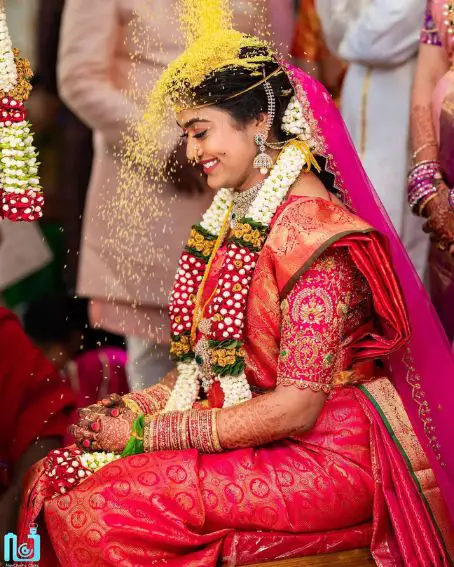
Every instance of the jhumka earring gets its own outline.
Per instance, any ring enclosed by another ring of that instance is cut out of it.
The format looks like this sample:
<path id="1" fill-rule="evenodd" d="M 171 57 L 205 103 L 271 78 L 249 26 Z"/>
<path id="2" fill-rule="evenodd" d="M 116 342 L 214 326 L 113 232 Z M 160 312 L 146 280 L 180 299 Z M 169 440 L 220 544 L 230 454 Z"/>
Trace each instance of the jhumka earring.
<path id="1" fill-rule="evenodd" d="M 269 131 L 270 131 L 274 121 L 275 111 L 275 99 L 272 87 L 268 82 L 265 82 L 263 86 L 267 97 L 268 109 L 268 118 L 265 132 L 260 132 L 255 135 L 254 140 L 259 149 L 259 153 L 255 158 L 253 162 L 253 167 L 260 170 L 263 175 L 267 174 L 269 169 L 273 168 L 273 160 L 266 152 L 266 143 Z"/>

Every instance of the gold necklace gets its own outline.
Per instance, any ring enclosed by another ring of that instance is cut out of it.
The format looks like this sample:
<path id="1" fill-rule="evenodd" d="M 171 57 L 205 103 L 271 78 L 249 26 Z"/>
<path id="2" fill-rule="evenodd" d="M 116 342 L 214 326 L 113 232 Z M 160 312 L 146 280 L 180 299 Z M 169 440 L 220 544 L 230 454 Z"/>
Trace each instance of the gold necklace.
<path id="1" fill-rule="evenodd" d="M 239 192 L 235 192 L 233 198 L 232 216 L 231 227 L 235 229 L 240 219 L 245 217 L 251 205 L 257 196 L 265 181 L 261 181 L 249 189 Z"/>

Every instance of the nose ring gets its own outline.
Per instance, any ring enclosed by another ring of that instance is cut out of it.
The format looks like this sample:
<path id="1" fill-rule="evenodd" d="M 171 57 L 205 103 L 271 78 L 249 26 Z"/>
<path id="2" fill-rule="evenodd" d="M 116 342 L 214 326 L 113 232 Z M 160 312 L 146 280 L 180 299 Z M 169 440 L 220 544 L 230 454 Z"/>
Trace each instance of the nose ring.
<path id="1" fill-rule="evenodd" d="M 199 163 L 201 159 L 200 148 L 197 144 L 195 147 L 194 155 L 195 153 L 193 160 L 197 163 Z"/>

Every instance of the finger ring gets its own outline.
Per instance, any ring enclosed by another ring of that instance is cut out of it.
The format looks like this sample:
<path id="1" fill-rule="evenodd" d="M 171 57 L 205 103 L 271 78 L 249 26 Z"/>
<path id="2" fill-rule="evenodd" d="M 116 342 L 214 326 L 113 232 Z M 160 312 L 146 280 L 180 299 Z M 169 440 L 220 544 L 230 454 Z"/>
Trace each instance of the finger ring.
<path id="1" fill-rule="evenodd" d="M 120 410 L 118 408 L 114 408 L 110 410 L 110 415 L 113 417 L 118 417 L 120 414 Z"/>
<path id="2" fill-rule="evenodd" d="M 82 442 L 83 447 L 86 448 L 91 448 L 92 441 L 89 439 L 85 438 Z"/>
<path id="3" fill-rule="evenodd" d="M 91 421 L 89 425 L 90 429 L 94 432 L 99 432 L 101 427 L 100 422 L 98 421 Z"/>

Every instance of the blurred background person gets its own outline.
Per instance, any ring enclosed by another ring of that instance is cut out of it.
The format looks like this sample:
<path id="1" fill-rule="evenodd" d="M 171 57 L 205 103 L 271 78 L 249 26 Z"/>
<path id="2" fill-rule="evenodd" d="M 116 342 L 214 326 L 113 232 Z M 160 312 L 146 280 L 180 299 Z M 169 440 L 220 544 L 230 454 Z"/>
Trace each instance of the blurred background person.
<path id="1" fill-rule="evenodd" d="M 24 314 L 24 330 L 46 357 L 71 386 L 76 400 L 76 409 L 95 403 L 113 393 L 125 394 L 129 392 L 126 377 L 126 354 L 123 349 L 113 346 L 100 346 L 92 340 L 92 333 L 87 333 L 88 323 L 86 304 L 87 300 L 71 297 L 63 293 L 59 294 L 52 293 L 29 304 Z M 74 423 L 79 418 L 75 412 L 69 422 Z M 71 443 L 69 436 L 65 442 Z"/>
<path id="2" fill-rule="evenodd" d="M 412 123 L 412 139 L 415 162 L 411 175 L 415 175 L 418 183 L 425 186 L 424 195 L 417 203 L 413 210 L 428 219 L 426 230 L 432 232 L 432 242 L 429 258 L 429 283 L 432 300 L 450 341 L 454 342 L 454 263 L 452 246 L 454 242 L 454 196 L 452 192 L 454 185 L 454 72 L 452 67 L 454 50 L 454 4 L 448 4 L 443 0 L 429 0 L 423 28 L 413 90 L 411 119 Z"/>
<path id="3" fill-rule="evenodd" d="M 125 235 L 132 231 L 126 215 L 119 215 L 107 223 L 103 219 L 103 211 L 116 190 L 119 180 L 119 167 L 115 155 L 130 119 L 139 117 L 144 100 L 136 100 L 134 93 L 148 93 L 162 70 L 182 51 L 184 46 L 175 24 L 165 15 L 177 7 L 177 2 L 132 0 L 94 0 L 82 6 L 79 0 L 66 0 L 62 25 L 59 62 L 60 95 L 67 105 L 86 125 L 94 130 L 94 161 L 85 210 L 77 291 L 79 295 L 90 298 L 90 319 L 93 325 L 126 336 L 128 355 L 128 378 L 131 389 L 136 390 L 153 384 L 171 368 L 168 352 L 167 294 L 174 278 L 180 246 L 187 236 L 190 227 L 207 207 L 211 195 L 204 193 L 204 181 L 190 166 L 178 172 L 183 190 L 169 185 L 162 196 L 162 216 L 153 214 L 146 196 L 140 204 L 141 210 L 131 210 L 129 215 L 141 215 L 141 229 L 132 234 L 125 245 Z M 233 2 L 237 26 L 243 31 L 267 34 L 270 21 L 267 3 L 261 0 Z M 291 18 L 292 4 L 281 4 L 280 23 Z M 283 44 L 288 40 L 276 37 L 276 44 Z M 270 0 L 273 9 L 277 8 L 276 0 Z M 290 12 L 287 19 L 285 9 Z"/>
<path id="4" fill-rule="evenodd" d="M 346 69 L 346 64 L 333 54 L 328 48 L 324 37 L 320 20 L 315 5 L 315 0 L 301 0 L 298 2 L 295 28 L 291 50 L 294 64 L 298 66 L 325 85 L 335 100 L 339 99 L 342 82 Z"/>
<path id="5" fill-rule="evenodd" d="M 411 156 L 409 134 L 409 124 L 411 89 L 418 47 L 419 31 L 424 14 L 424 0 L 316 0 L 316 5 L 328 46 L 334 53 L 348 64 L 341 99 L 341 109 L 348 128 L 368 174 L 383 204 L 406 248 L 420 276 L 424 276 L 427 263 L 428 240 L 421 231 L 421 221 L 411 214 L 406 203 L 406 180 Z"/>
<path id="6" fill-rule="evenodd" d="M 36 40 L 36 83 L 31 99 L 31 108 L 34 125 L 53 146 L 55 157 L 52 161 L 56 185 L 57 217 L 62 230 L 62 238 L 65 248 L 63 279 L 68 292 L 75 293 L 82 225 L 82 218 L 93 158 L 92 141 L 92 131 L 70 111 L 59 98 L 57 83 L 57 61 L 61 22 L 64 4 L 64 0 L 37 0 L 36 19 L 38 32 Z"/>
<path id="7" fill-rule="evenodd" d="M 0 397 L 2 401 L 0 415 L 0 534 L 14 532 L 20 500 L 23 479 L 30 466 L 43 457 L 51 450 L 62 445 L 75 403 L 75 399 L 69 383 L 26 335 L 15 315 L 6 309 L 0 307 Z"/>

